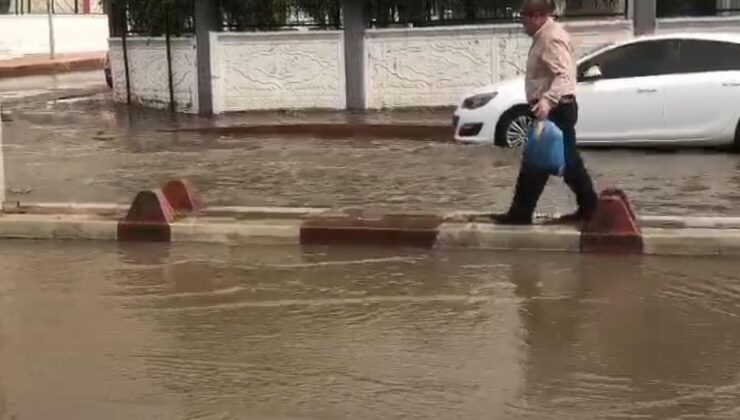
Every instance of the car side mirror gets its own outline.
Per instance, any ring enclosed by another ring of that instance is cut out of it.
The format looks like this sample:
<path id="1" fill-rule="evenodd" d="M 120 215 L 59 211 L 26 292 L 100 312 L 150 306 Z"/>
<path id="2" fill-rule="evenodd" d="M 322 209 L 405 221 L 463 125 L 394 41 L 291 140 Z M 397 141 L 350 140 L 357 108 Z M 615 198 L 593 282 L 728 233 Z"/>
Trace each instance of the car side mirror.
<path id="1" fill-rule="evenodd" d="M 583 79 L 587 80 L 591 80 L 598 79 L 602 77 L 602 73 L 599 66 L 597 65 L 593 65 L 587 69 L 582 75 Z"/>

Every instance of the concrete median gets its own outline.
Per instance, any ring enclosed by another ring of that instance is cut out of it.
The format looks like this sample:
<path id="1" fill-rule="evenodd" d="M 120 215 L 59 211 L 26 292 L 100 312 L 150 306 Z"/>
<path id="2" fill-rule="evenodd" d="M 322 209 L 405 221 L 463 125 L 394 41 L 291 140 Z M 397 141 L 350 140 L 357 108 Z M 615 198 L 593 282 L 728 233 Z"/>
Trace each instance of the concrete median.
<path id="1" fill-rule="evenodd" d="M 340 245 L 417 247 L 439 249 L 467 249 L 505 251 L 547 251 L 581 253 L 581 232 L 576 226 L 542 225 L 506 227 L 487 223 L 473 222 L 467 223 L 451 222 L 441 223 L 437 228 L 410 230 L 422 235 L 424 241 L 416 242 L 403 239 L 410 232 L 399 226 L 376 227 L 372 229 L 358 229 L 343 237 L 326 237 L 322 240 L 302 241 L 302 233 L 314 210 L 279 208 L 230 207 L 210 209 L 223 216 L 197 216 L 170 223 L 170 243 L 214 243 L 236 245 Z M 0 216 L 0 238 L 5 239 L 122 241 L 118 229 L 119 219 L 104 206 L 69 206 L 76 210 L 65 212 L 32 214 L 5 213 Z M 740 255 L 740 228 L 674 228 L 642 228 L 643 255 L 673 255 L 696 256 Z M 80 210 L 80 207 L 104 209 L 103 214 Z M 729 222 L 724 218 L 711 218 L 719 227 Z M 647 223 L 661 218 L 644 217 Z"/>
<path id="2" fill-rule="evenodd" d="M 580 226 L 560 224 L 544 219 L 531 226 L 502 226 L 489 223 L 484 215 L 472 212 L 430 213 L 376 213 L 356 209 L 254 207 L 209 207 L 186 180 L 177 180 L 165 184 L 161 189 L 141 191 L 130 205 L 91 203 L 5 203 L 0 218 L 0 239 L 93 240 L 140 242 L 186 242 L 263 245 L 416 247 L 426 249 L 463 249 L 649 255 L 678 255 L 699 256 L 740 255 L 740 217 L 636 216 L 622 191 L 608 190 L 602 191 L 600 210 L 590 222 Z"/>

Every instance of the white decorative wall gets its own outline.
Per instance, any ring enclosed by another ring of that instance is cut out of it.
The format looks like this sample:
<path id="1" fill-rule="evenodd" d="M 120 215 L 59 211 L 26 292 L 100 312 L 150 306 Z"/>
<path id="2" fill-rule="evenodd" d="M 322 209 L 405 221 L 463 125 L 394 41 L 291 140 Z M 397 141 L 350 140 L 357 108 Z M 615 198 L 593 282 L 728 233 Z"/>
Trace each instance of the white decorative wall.
<path id="1" fill-rule="evenodd" d="M 365 55 L 366 77 L 366 101 L 368 109 L 383 108 L 429 106 L 448 106 L 457 104 L 461 96 L 472 89 L 522 74 L 531 41 L 518 24 L 424 28 L 371 30 L 366 33 Z M 576 22 L 567 24 L 579 55 L 603 43 L 631 37 L 633 33 L 632 22 L 624 20 Z"/>
<path id="2" fill-rule="evenodd" d="M 108 38 L 109 34 L 107 18 L 105 15 L 55 15 L 53 19 L 55 46 L 55 52 L 60 53 L 105 52 L 108 48 Z M 46 54 L 50 53 L 48 17 L 44 15 L 0 15 L 0 59 L 11 57 L 34 54 Z"/>
<path id="3" fill-rule="evenodd" d="M 211 66 L 213 77 L 214 112 L 278 109 L 343 109 L 346 104 L 343 35 L 341 31 L 318 31 L 314 32 L 232 33 L 211 33 Z"/>
<path id="4" fill-rule="evenodd" d="M 167 109 L 170 100 L 166 45 L 164 38 L 127 38 L 127 45 L 132 102 L 149 107 Z M 195 38 L 173 38 L 171 44 L 174 96 L 178 112 L 198 113 L 198 99 L 196 45 Z M 127 98 L 124 58 L 121 39 L 116 38 L 110 40 L 110 50 L 111 70 L 114 82 L 113 95 L 115 101 L 125 103 Z"/>
<path id="5" fill-rule="evenodd" d="M 522 74 L 531 41 L 517 24 L 370 30 L 365 34 L 365 85 L 366 105 L 368 109 L 447 106 L 457 105 L 462 95 L 475 88 Z M 211 63 L 214 112 L 289 109 L 344 109 L 346 104 L 345 69 L 342 31 L 308 31 L 304 32 L 241 33 L 211 33 Z M 129 38 L 132 100 L 139 104 L 166 109 L 169 99 L 165 45 L 163 39 Z M 198 92 L 195 41 L 189 38 L 173 40 L 175 98 L 178 110 L 185 112 L 198 112 Z M 573 21 L 566 23 L 579 56 L 606 43 L 633 37 L 632 21 L 616 19 L 611 20 Z M 658 23 L 659 32 L 677 30 L 740 31 L 740 17 L 661 19 Z M 111 41 L 111 64 L 114 76 L 114 98 L 120 102 L 126 101 L 126 88 L 120 39 Z"/>

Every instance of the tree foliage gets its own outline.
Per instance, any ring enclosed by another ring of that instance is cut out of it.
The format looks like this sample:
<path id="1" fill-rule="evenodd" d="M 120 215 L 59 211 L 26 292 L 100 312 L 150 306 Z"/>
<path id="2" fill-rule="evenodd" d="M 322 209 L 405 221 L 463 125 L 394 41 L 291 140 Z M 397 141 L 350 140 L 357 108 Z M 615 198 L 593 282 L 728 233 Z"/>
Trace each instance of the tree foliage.
<path id="1" fill-rule="evenodd" d="M 194 31 L 194 0 L 106 0 L 103 5 L 107 13 L 114 16 L 113 28 L 117 35 L 122 25 L 121 10 L 125 9 L 127 29 L 129 33 L 145 36 L 161 36 L 165 34 L 168 25 L 173 36 L 179 36 Z"/>

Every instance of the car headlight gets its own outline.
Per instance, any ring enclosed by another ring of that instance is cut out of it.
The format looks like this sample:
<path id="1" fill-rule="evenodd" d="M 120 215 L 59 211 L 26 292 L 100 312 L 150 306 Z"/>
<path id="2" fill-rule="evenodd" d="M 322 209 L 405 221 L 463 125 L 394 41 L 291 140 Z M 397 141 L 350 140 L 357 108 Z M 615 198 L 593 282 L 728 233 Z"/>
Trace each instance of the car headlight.
<path id="1" fill-rule="evenodd" d="M 493 92 L 491 93 L 487 93 L 475 95 L 467 98 L 463 101 L 462 107 L 466 109 L 476 109 L 484 106 L 497 96 L 497 92 Z"/>

